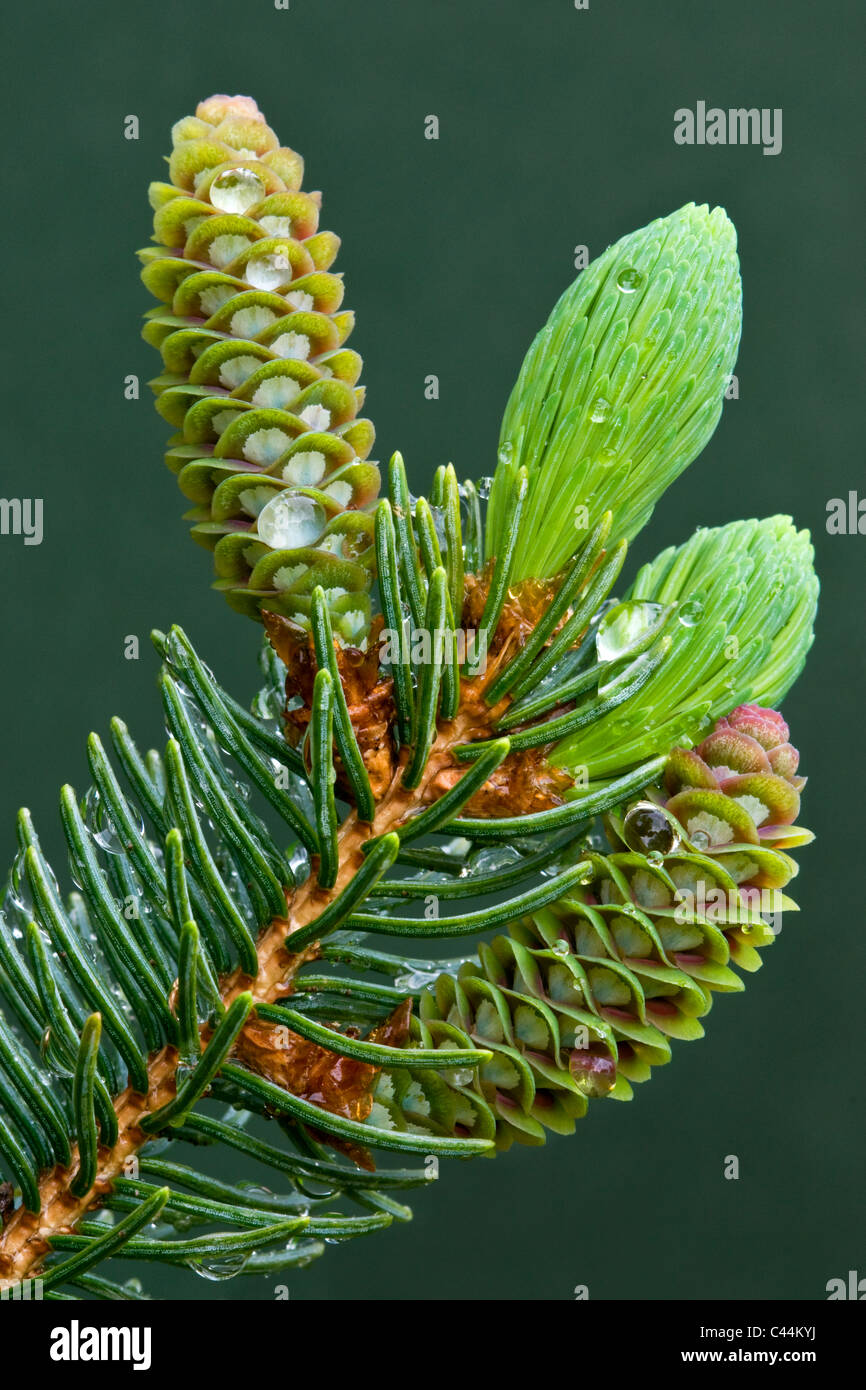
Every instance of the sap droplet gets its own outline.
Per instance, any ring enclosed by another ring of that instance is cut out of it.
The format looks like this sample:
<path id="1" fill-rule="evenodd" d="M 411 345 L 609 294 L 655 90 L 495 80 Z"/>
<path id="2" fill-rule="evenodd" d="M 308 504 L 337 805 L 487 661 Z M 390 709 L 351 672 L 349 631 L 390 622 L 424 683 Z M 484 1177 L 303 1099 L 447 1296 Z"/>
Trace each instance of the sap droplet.
<path id="1" fill-rule="evenodd" d="M 233 168 L 222 172 L 216 176 L 210 186 L 209 197 L 213 206 L 224 212 L 234 214 L 242 214 L 262 199 L 266 193 L 263 181 L 251 170 L 244 168 Z"/>
<path id="2" fill-rule="evenodd" d="M 297 549 L 312 546 L 322 533 L 325 525 L 325 513 L 323 507 L 311 498 L 282 490 L 264 506 L 257 519 L 257 528 L 259 539 L 273 549 Z"/>
<path id="3" fill-rule="evenodd" d="M 639 271 L 632 267 L 629 267 L 622 270 L 617 277 L 617 287 L 622 293 L 629 294 L 633 293 L 640 288 L 644 281 L 644 277 Z"/>

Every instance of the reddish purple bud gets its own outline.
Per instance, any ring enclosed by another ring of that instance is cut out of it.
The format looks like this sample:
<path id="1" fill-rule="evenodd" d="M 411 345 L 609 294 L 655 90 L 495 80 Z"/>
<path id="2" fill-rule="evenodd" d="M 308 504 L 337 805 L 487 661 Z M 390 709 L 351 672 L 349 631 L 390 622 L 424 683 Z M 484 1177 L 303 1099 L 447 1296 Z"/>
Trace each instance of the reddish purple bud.
<path id="1" fill-rule="evenodd" d="M 752 737 L 767 751 L 783 743 L 787 743 L 789 738 L 789 727 L 779 712 L 753 704 L 745 704 L 738 707 L 724 720 L 719 721 L 719 727 L 727 726 Z"/>

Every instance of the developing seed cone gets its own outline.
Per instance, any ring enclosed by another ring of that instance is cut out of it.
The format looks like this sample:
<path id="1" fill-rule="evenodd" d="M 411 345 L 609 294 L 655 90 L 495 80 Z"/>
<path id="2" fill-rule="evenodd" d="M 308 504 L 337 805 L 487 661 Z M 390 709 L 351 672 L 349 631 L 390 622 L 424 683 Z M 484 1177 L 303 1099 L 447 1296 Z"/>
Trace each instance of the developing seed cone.
<path id="1" fill-rule="evenodd" d="M 421 993 L 419 1036 L 425 1046 L 486 1047 L 495 1057 L 477 1070 L 440 1075 L 405 1069 L 383 1072 L 377 1085 L 374 1123 L 495 1138 L 498 1148 L 545 1142 L 545 1130 L 569 1134 L 593 1097 L 632 1098 L 632 1086 L 671 1058 L 670 1040 L 699 1038 L 714 994 L 742 991 L 741 974 L 760 968 L 759 949 L 774 942 L 783 912 L 797 907 L 782 891 L 798 869 L 787 850 L 812 840 L 812 833 L 794 825 L 803 779 L 797 776 L 798 755 L 788 740 L 788 727 L 777 712 L 748 704 L 721 721 L 697 749 L 675 749 L 668 758 L 664 788 L 653 789 L 606 821 L 612 853 L 583 848 L 588 882 L 523 920 L 450 973 L 442 973 Z"/>
<path id="2" fill-rule="evenodd" d="M 145 285 L 162 303 L 148 314 L 143 336 L 162 353 L 164 372 L 152 382 L 159 411 L 177 430 L 165 459 L 193 507 L 187 514 L 194 538 L 214 553 L 217 584 L 233 608 L 256 618 L 264 607 L 307 626 L 311 591 L 320 583 L 328 595 L 334 628 L 346 642 L 361 637 L 369 625 L 369 591 L 373 561 L 373 526 L 369 508 L 379 491 L 379 469 L 367 459 L 374 440 L 373 425 L 358 415 L 364 400 L 360 354 L 344 346 L 355 321 L 351 312 L 342 310 L 343 278 L 331 270 L 340 242 L 332 232 L 318 230 L 321 194 L 302 192 L 303 159 L 280 143 L 251 98 L 218 95 L 207 100 L 174 127 L 168 181 L 150 184 L 156 247 L 140 251 Z"/>

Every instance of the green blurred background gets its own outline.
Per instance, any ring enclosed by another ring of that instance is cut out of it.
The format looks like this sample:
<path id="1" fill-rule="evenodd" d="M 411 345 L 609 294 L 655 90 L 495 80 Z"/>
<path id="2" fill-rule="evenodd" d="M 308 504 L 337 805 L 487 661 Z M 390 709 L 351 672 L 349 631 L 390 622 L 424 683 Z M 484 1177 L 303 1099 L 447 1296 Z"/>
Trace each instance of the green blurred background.
<path id="1" fill-rule="evenodd" d="M 857 7 L 852 3 L 595 0 L 582 12 L 569 0 L 295 0 L 282 12 L 268 0 L 61 4 L 48 0 L 7 14 L 3 174 L 6 201 L 3 495 L 44 497 L 45 537 L 39 548 L 1 537 L 3 761 L 0 846 L 11 860 L 16 807 L 28 804 L 56 856 L 56 792 L 64 780 L 85 788 L 84 736 L 121 712 L 139 738 L 162 741 L 149 629 L 179 621 L 235 695 L 252 694 L 258 631 L 208 591 L 210 558 L 187 540 L 176 484 L 160 462 L 166 431 L 145 388 L 138 403 L 123 400 L 124 374 L 156 375 L 158 358 L 139 338 L 139 316 L 149 305 L 131 252 L 151 235 L 146 182 L 159 177 L 172 123 L 212 91 L 252 93 L 281 137 L 307 157 L 307 187 L 325 190 L 323 224 L 343 236 L 341 257 L 381 460 L 402 449 L 416 490 L 449 458 L 463 476 L 493 472 L 500 412 L 531 336 L 572 274 L 576 244 L 596 254 L 623 233 L 689 200 L 724 204 L 738 227 L 746 298 L 739 390 L 709 448 L 667 495 L 633 550 L 630 568 L 701 524 L 784 510 L 813 531 L 824 593 L 810 666 L 784 705 L 809 781 L 802 819 L 818 832 L 794 891 L 801 906 L 743 996 L 718 1000 L 700 1045 L 681 1045 L 631 1106 L 595 1105 L 575 1137 L 473 1164 L 444 1166 L 438 1185 L 415 1196 L 415 1222 L 337 1249 L 288 1279 L 293 1299 L 567 1299 L 584 1283 L 593 1299 L 823 1298 L 827 1279 L 866 1267 L 863 1237 L 861 1014 L 864 968 L 862 864 L 865 537 L 826 535 L 826 502 L 865 484 L 854 401 L 860 385 L 854 341 L 861 324 L 863 208 L 855 189 Z M 673 143 L 673 111 L 697 103 L 783 108 L 783 153 L 767 158 L 758 147 L 680 148 Z M 271 1285 L 245 1280 L 210 1286 L 150 1271 L 148 1286 L 168 1297 L 273 1298 Z M 122 659 L 126 635 L 140 635 L 141 660 Z M 126 114 L 140 117 L 139 142 L 122 138 Z M 440 376 L 440 400 L 424 400 L 426 374 Z M 439 142 L 423 139 L 426 115 L 440 117 Z M 723 1179 L 728 1154 L 740 1156 L 740 1181 Z"/>

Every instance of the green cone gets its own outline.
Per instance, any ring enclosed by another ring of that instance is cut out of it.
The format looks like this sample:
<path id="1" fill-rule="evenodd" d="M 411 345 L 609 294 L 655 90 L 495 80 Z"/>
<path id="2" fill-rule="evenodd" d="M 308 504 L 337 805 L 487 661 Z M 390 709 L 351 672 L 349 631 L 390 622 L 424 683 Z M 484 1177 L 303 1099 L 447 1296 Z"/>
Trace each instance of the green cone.
<path id="1" fill-rule="evenodd" d="M 608 507 L 613 508 L 613 539 L 632 538 L 647 521 L 658 498 L 705 446 L 719 421 L 725 390 L 735 363 L 741 328 L 741 293 L 735 229 L 722 209 L 691 204 L 620 239 L 592 263 L 563 294 L 531 346 L 507 405 L 500 435 L 500 452 L 488 509 L 486 557 L 498 554 L 506 539 L 508 502 L 518 469 L 529 469 L 530 491 L 515 555 L 512 581 L 556 575 Z"/>
<path id="2" fill-rule="evenodd" d="M 650 1078 L 652 1068 L 671 1060 L 671 1042 L 699 1039 L 715 994 L 743 991 L 742 973 L 760 968 L 760 950 L 773 943 L 794 903 L 783 891 L 799 868 L 788 851 L 813 839 L 811 832 L 793 824 L 803 783 L 784 720 L 774 711 L 745 705 L 719 724 L 698 750 L 674 749 L 666 767 L 665 788 L 653 788 L 606 819 L 612 853 L 576 846 L 566 860 L 587 865 L 586 878 L 549 905 L 511 924 L 508 931 L 422 988 L 416 1038 L 424 1047 L 484 1047 L 495 1055 L 477 1069 L 443 1073 L 389 1069 L 379 1078 L 372 1123 L 385 1127 L 493 1138 L 498 1149 L 545 1142 L 546 1132 L 571 1133 L 593 1098 L 631 1099 L 634 1085 Z"/>
<path id="3" fill-rule="evenodd" d="M 335 630 L 349 642 L 369 626 L 369 589 L 374 558 L 371 507 L 379 491 L 379 467 L 366 459 L 375 439 L 371 421 L 357 416 L 364 399 L 360 354 L 344 346 L 353 326 L 353 314 L 341 310 L 343 277 L 330 271 L 340 243 L 334 233 L 318 230 L 320 195 L 301 192 L 303 161 L 294 151 L 281 146 L 251 98 L 214 96 L 174 127 L 168 182 L 150 185 L 156 247 L 141 251 L 144 284 L 162 303 L 148 314 L 144 337 L 163 354 L 164 372 L 152 382 L 159 411 L 177 430 L 165 459 L 193 507 L 187 514 L 195 540 L 214 552 L 217 585 L 233 608 L 256 618 L 263 607 L 308 625 L 312 589 L 321 584 L 328 598 Z"/>

